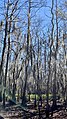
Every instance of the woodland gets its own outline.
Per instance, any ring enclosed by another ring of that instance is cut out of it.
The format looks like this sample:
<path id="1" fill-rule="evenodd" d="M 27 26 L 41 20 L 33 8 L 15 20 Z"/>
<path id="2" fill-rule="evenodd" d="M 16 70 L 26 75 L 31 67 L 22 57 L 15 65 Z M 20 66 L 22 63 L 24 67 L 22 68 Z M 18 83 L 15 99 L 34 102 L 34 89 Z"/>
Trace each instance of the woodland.
<path id="1" fill-rule="evenodd" d="M 67 119 L 67 0 L 0 0 L 0 119 Z"/>

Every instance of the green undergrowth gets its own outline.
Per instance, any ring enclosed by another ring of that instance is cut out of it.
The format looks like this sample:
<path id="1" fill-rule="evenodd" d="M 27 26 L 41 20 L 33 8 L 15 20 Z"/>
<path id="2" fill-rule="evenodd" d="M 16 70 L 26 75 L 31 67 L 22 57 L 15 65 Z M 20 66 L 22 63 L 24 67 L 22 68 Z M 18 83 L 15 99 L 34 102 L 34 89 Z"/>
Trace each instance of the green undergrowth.
<path id="1" fill-rule="evenodd" d="M 38 100 L 39 98 L 38 94 L 34 94 L 30 94 L 30 99 L 33 100 L 35 99 L 35 95 L 36 95 L 36 99 Z M 41 94 L 42 98 L 42 99 L 46 99 L 46 94 Z M 53 97 L 51 96 L 53 95 L 49 94 L 49 98 Z M 29 98 L 29 95 L 28 96 Z"/>
<path id="2" fill-rule="evenodd" d="M 36 95 L 36 100 L 39 100 L 39 95 L 37 94 L 30 94 L 26 95 L 26 96 L 28 100 L 30 95 L 30 100 L 34 100 Z M 46 98 L 46 94 L 41 94 L 43 100 L 47 99 Z M 7 95 L 6 96 L 8 99 L 12 99 L 12 96 L 11 95 Z M 49 100 L 52 96 L 51 93 L 50 95 L 49 93 Z M 18 94 L 15 95 L 17 99 L 18 95 Z M 19 96 L 20 96 L 20 95 L 19 94 Z"/>

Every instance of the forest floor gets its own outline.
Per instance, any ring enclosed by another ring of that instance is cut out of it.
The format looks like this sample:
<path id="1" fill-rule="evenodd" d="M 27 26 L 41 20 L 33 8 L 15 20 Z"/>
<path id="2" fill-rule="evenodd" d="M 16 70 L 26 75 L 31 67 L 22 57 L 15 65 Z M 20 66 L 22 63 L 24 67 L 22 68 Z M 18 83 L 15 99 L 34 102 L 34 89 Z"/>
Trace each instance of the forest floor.
<path id="1" fill-rule="evenodd" d="M 26 112 L 17 105 L 11 106 L 6 106 L 6 108 L 3 108 L 1 102 L 0 105 L 0 116 L 2 116 L 4 119 L 47 119 L 45 115 L 45 111 L 43 111 L 43 115 L 41 111 L 41 117 L 39 118 L 39 113 L 37 109 L 30 109 L 28 110 L 30 111 L 28 112 Z M 53 115 L 53 117 L 51 117 L 51 114 L 49 118 L 50 119 L 67 119 L 67 111 L 64 109 L 62 109 L 62 110 L 54 112 Z M 33 116 L 30 115 L 32 114 L 28 113 L 30 112 L 34 112 L 37 113 Z M 2 118 L 0 118 L 0 119 L 1 119 Z"/>

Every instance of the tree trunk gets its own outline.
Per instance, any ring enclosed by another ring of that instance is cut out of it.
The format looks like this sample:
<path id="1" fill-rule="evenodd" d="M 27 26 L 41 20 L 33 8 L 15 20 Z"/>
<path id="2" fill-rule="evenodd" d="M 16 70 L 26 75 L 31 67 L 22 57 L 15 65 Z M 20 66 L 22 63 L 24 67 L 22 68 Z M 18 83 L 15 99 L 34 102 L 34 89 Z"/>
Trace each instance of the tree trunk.
<path id="1" fill-rule="evenodd" d="M 27 81 L 27 74 L 28 76 L 27 69 L 28 67 L 25 61 L 25 82 L 23 90 L 22 103 L 22 105 L 26 105 L 26 93 Z"/>

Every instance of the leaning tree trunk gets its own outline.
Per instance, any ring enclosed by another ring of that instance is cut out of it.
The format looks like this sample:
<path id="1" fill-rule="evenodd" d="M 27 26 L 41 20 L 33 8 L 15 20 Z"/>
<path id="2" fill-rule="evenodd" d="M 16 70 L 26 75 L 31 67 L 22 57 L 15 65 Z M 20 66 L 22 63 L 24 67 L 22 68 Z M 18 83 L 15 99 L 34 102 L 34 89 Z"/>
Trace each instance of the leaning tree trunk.
<path id="1" fill-rule="evenodd" d="M 8 15 L 9 6 L 7 4 L 7 10 L 6 17 L 5 30 L 4 45 L 3 46 L 2 56 L 0 68 L 0 85 L 2 85 L 2 76 L 3 66 L 4 60 L 4 56 L 6 45 L 7 32 L 8 22 L 7 23 Z M 0 100 L 2 100 L 2 91 L 0 91 Z"/>
<path id="2" fill-rule="evenodd" d="M 4 86 L 5 88 L 3 94 L 4 98 L 3 96 L 3 105 L 5 108 L 5 98 L 6 86 L 7 77 L 8 65 L 9 58 L 10 46 L 10 33 L 11 25 L 11 21 L 9 21 L 9 25 L 8 36 L 8 49 L 6 62 L 5 75 L 4 82 Z M 9 0 L 8 0 L 8 4 L 9 2 Z M 11 19 L 10 18 L 10 20 L 11 20 Z"/>
<path id="3" fill-rule="evenodd" d="M 28 29 L 27 34 L 27 48 L 26 55 L 27 53 L 27 58 L 25 62 L 25 82 L 23 90 L 22 103 L 23 106 L 25 104 L 26 96 L 26 92 L 27 82 L 28 76 L 28 72 L 29 58 L 29 54 L 31 49 L 29 48 L 31 48 L 31 44 L 30 33 L 30 16 L 31 4 L 31 0 L 29 0 L 28 4 L 29 2 L 28 11 L 28 27 L 27 31 Z M 31 58 L 31 66 L 32 64 L 32 56 Z"/>
<path id="4" fill-rule="evenodd" d="M 4 93 L 3 96 L 4 94 L 3 102 L 3 106 L 5 106 L 5 97 L 6 85 L 7 76 L 8 66 L 9 56 L 10 44 L 10 36 L 9 34 L 8 43 L 8 51 L 6 63 L 5 76 L 4 84 L 5 90 L 4 88 Z M 10 34 L 10 29 L 9 32 Z"/>

